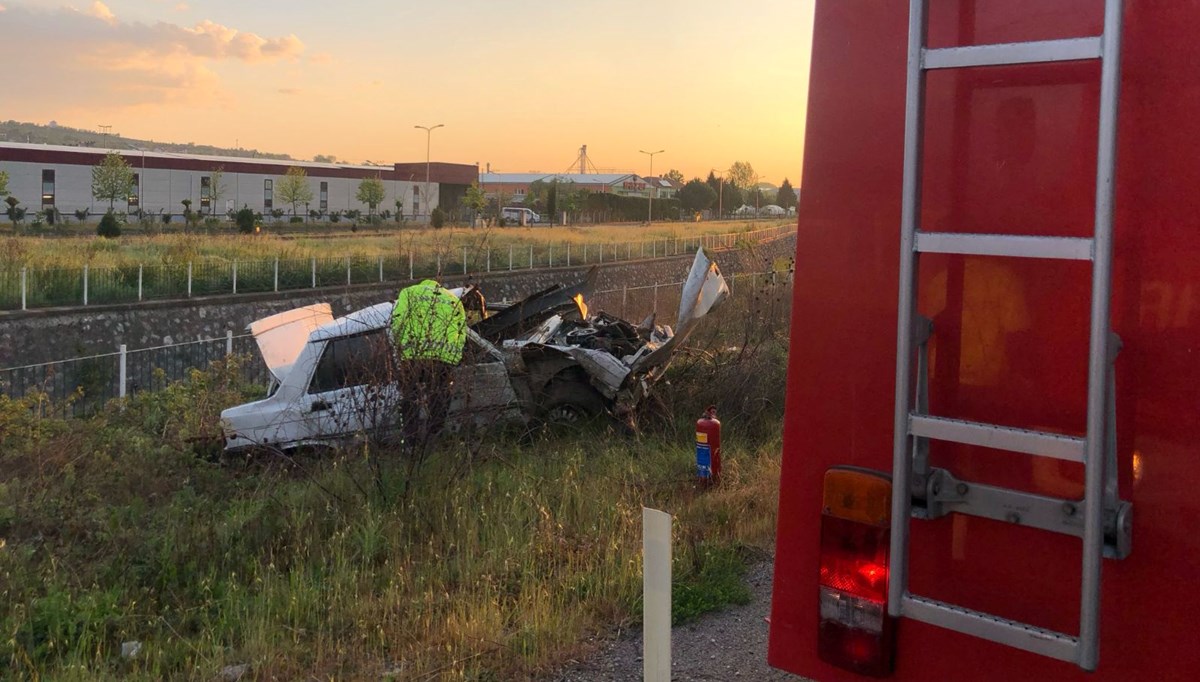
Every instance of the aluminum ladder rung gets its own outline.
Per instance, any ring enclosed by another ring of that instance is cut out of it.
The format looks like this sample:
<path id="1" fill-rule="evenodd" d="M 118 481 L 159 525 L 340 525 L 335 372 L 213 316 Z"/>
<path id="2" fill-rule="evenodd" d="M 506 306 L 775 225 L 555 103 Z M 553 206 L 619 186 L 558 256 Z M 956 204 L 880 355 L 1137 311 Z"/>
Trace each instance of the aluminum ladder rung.
<path id="1" fill-rule="evenodd" d="M 927 70 L 987 66 L 1011 65 L 1097 59 L 1102 56 L 1102 39 L 1098 37 L 1090 37 L 942 48 L 922 50 L 922 68 Z"/>
<path id="2" fill-rule="evenodd" d="M 968 255 L 997 256 L 1073 260 L 1091 260 L 1093 256 L 1094 241 L 1088 238 L 987 234 L 916 232 L 915 250 L 924 253 L 938 253 Z"/>
<path id="3" fill-rule="evenodd" d="M 1035 455 L 1082 463 L 1086 447 L 1084 438 L 948 418 L 917 414 L 910 414 L 908 428 L 909 435 Z"/>
<path id="4" fill-rule="evenodd" d="M 1068 662 L 1077 662 L 1079 641 L 1076 637 L 931 599 L 907 593 L 902 600 L 902 613 L 906 617 L 1016 648 Z"/>

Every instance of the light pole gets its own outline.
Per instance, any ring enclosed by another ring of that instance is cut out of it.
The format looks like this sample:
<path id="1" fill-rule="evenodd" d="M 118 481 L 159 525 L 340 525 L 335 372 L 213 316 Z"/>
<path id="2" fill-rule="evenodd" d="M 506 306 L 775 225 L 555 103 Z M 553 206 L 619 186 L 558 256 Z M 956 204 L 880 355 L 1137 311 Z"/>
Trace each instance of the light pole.
<path id="1" fill-rule="evenodd" d="M 444 127 L 444 124 L 438 124 L 432 127 L 417 125 L 413 127 L 427 131 L 427 163 L 424 195 L 424 201 L 427 214 L 431 215 L 429 208 L 430 199 L 429 196 L 430 172 L 430 148 L 432 131 L 439 128 Z"/>
<path id="2" fill-rule="evenodd" d="M 650 173 L 648 179 L 653 179 L 653 161 L 654 155 L 665 152 L 661 149 L 654 152 L 647 152 L 643 150 L 639 150 L 640 153 L 647 154 L 650 158 Z M 652 202 L 654 190 L 654 187 L 649 187 L 648 196 L 648 223 L 652 222 Z"/>

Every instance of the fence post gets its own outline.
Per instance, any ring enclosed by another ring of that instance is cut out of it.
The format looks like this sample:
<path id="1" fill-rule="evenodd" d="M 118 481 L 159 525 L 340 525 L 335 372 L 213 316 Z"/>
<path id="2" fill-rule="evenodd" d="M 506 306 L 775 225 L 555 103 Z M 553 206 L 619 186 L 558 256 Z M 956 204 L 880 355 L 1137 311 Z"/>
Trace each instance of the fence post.
<path id="1" fill-rule="evenodd" d="M 631 254 L 632 244 L 631 242 L 627 242 L 627 260 L 631 260 Z"/>
<path id="2" fill-rule="evenodd" d="M 279 259 L 277 256 L 274 261 L 273 281 L 274 283 L 274 291 L 278 293 L 279 287 Z"/>
<path id="3" fill-rule="evenodd" d="M 622 312 L 622 318 L 626 317 L 627 313 L 627 297 L 628 289 L 627 284 L 623 284 L 622 289 L 622 304 L 621 308 Z"/>
<path id="4" fill-rule="evenodd" d="M 599 263 L 603 263 L 603 259 L 604 249 L 603 244 L 601 244 L 599 250 L 600 253 L 599 258 Z"/>
<path id="5" fill-rule="evenodd" d="M 89 280 L 89 266 L 85 263 L 83 270 L 83 305 L 88 306 Z"/>
<path id="6" fill-rule="evenodd" d="M 529 248 L 529 269 L 533 269 L 534 265 L 534 248 L 532 243 Z"/>
<path id="7" fill-rule="evenodd" d="M 384 257 L 380 256 L 378 261 L 379 279 L 380 283 L 384 282 Z"/>
<path id="8" fill-rule="evenodd" d="M 653 312 L 657 314 L 658 292 L 658 285 L 656 281 L 653 290 Z"/>
<path id="9" fill-rule="evenodd" d="M 513 258 L 514 248 L 512 244 L 510 244 L 509 255 L 509 265 L 508 269 L 511 271 L 513 268 Z"/>
<path id="10" fill-rule="evenodd" d="M 436 273 L 439 278 L 442 273 L 441 256 L 440 251 L 436 257 Z"/>
<path id="11" fill-rule="evenodd" d="M 236 260 L 234 260 L 232 264 L 232 293 L 236 295 L 237 291 L 238 269 Z"/>
<path id="12" fill-rule="evenodd" d="M 118 397 L 125 398 L 127 393 L 127 348 L 126 344 L 120 344 L 119 349 L 119 378 Z"/>
<path id="13" fill-rule="evenodd" d="M 27 310 L 27 267 L 22 267 L 21 272 L 21 310 Z"/>
<path id="14" fill-rule="evenodd" d="M 226 356 L 232 355 L 233 351 L 233 330 L 226 330 Z"/>
<path id="15" fill-rule="evenodd" d="M 348 255 L 346 258 L 346 282 L 347 286 L 350 286 L 352 282 L 351 269 L 351 257 Z"/>
<path id="16" fill-rule="evenodd" d="M 139 263 L 138 274 L 138 300 L 140 303 L 143 299 L 143 271 L 144 265 Z"/>
<path id="17" fill-rule="evenodd" d="M 409 278 L 410 280 L 414 279 L 414 257 L 411 248 L 408 255 L 409 257 Z"/>
<path id="18" fill-rule="evenodd" d="M 552 243 L 549 247 L 549 267 L 553 267 L 553 246 Z"/>
<path id="19" fill-rule="evenodd" d="M 189 299 L 192 295 L 193 273 L 193 263 L 189 260 L 187 268 L 187 296 Z"/>
<path id="20" fill-rule="evenodd" d="M 489 245 L 487 250 L 486 261 L 486 271 L 490 273 L 491 271 L 490 261 L 491 259 L 491 250 Z"/>
<path id="21" fill-rule="evenodd" d="M 656 241 L 652 241 L 652 258 L 654 258 L 657 256 L 656 249 Z"/>
<path id="22" fill-rule="evenodd" d="M 570 243 L 567 243 L 566 250 L 566 263 L 567 267 L 570 267 L 570 260 L 571 262 L 570 255 L 571 254 L 570 247 Z"/>
<path id="23" fill-rule="evenodd" d="M 644 248 L 645 242 L 641 240 L 640 245 L 640 254 L 639 258 L 643 258 L 643 260 L 645 256 L 644 252 Z"/>
<path id="24" fill-rule="evenodd" d="M 583 258 L 583 263 L 586 264 L 587 260 L 588 246 L 586 242 L 584 245 Z"/>
<path id="25" fill-rule="evenodd" d="M 468 271 L 468 263 L 467 265 L 468 257 L 468 247 L 464 245 L 463 250 L 463 276 L 467 275 Z"/>

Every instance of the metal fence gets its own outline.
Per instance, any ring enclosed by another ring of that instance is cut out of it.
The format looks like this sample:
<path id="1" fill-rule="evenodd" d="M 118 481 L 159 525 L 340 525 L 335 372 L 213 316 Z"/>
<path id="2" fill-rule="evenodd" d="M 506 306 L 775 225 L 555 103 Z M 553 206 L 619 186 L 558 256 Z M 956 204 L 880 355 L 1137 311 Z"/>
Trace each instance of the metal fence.
<path id="1" fill-rule="evenodd" d="M 716 251 L 770 240 L 794 232 L 793 224 L 753 231 L 598 244 L 527 243 L 498 246 L 487 244 L 429 249 L 373 258 L 357 256 L 241 261 L 210 260 L 182 263 L 110 267 L 48 268 L 0 269 L 0 310 L 21 310 L 45 307 L 124 303 L 214 295 L 266 292 L 408 280 L 424 277 L 544 268 L 644 259 L 684 254 L 702 247 Z"/>
<path id="2" fill-rule="evenodd" d="M 236 355 L 247 359 L 240 368 L 243 377 L 249 384 L 267 386 L 270 374 L 262 361 L 252 335 L 234 335 L 231 330 L 223 337 L 131 350 L 122 345 L 116 352 L 4 369 L 0 369 L 0 393 L 16 398 L 36 391 L 45 395 L 56 416 L 77 417 L 93 414 L 110 400 L 140 392 L 161 390 L 171 383 L 186 379 L 192 369 L 206 369 L 212 362 Z M 630 286 L 593 292 L 587 303 L 592 310 L 605 310 L 622 318 L 639 317 L 654 312 L 659 324 L 675 324 L 683 280 L 642 286 Z M 787 272 L 769 272 L 729 274 L 726 278 L 734 288 L 749 285 L 751 289 L 781 281 Z"/>

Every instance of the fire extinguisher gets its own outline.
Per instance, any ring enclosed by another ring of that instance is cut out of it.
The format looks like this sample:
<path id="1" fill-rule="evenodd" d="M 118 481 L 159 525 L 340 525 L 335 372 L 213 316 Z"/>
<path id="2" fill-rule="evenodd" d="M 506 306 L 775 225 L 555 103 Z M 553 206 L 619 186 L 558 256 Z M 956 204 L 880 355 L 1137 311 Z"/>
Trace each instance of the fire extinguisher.
<path id="1" fill-rule="evenodd" d="M 721 422 L 717 419 L 715 406 L 709 406 L 702 417 L 696 421 L 696 448 L 697 480 L 701 485 L 708 486 L 719 483 L 721 470 L 721 453 L 720 438 Z"/>

